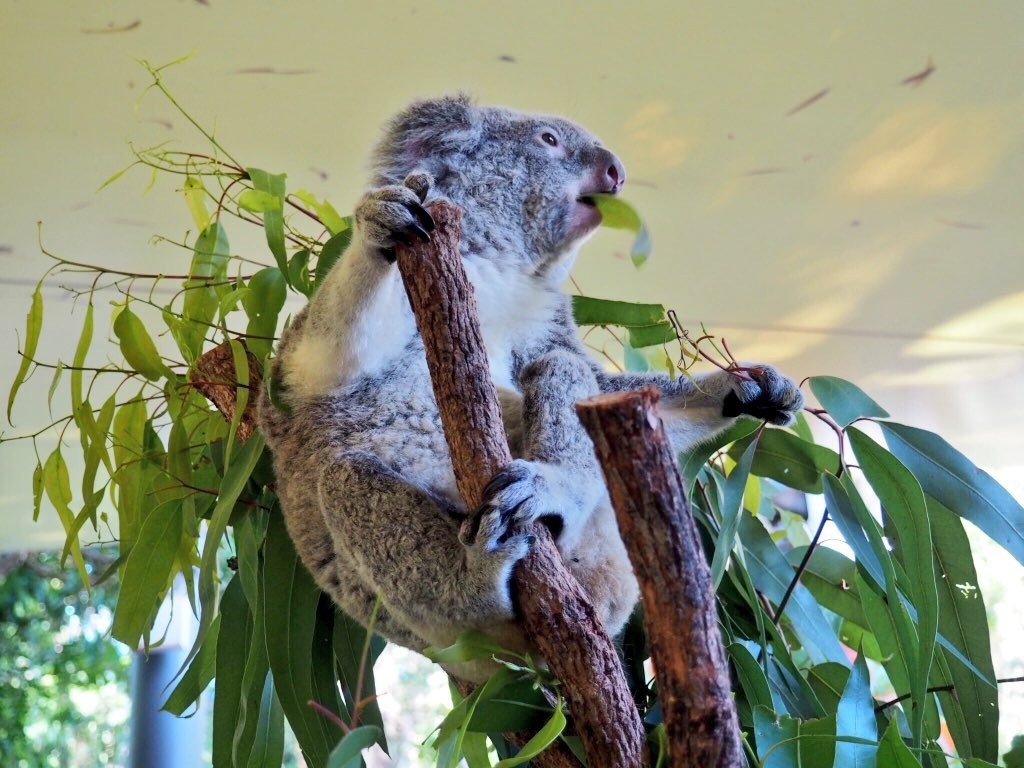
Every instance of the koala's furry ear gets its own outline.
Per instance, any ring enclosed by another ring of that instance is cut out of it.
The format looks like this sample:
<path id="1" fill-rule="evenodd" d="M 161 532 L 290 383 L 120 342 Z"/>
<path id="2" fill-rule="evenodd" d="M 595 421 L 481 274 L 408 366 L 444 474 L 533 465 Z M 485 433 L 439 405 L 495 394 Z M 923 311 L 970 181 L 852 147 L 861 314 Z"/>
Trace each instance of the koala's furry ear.
<path id="1" fill-rule="evenodd" d="M 453 95 L 415 101 L 392 119 L 387 126 L 383 137 L 374 152 L 373 165 L 380 174 L 386 176 L 403 175 L 406 169 L 426 167 L 427 161 L 453 151 L 471 151 L 479 142 L 482 132 L 480 113 L 473 98 L 464 92 Z"/>

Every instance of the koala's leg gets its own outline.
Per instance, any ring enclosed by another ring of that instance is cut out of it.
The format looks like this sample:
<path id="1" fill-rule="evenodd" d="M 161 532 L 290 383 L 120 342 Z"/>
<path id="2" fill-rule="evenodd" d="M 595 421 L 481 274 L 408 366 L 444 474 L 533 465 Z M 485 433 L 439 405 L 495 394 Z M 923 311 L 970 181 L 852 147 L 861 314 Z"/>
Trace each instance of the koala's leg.
<path id="1" fill-rule="evenodd" d="M 442 500 L 409 483 L 371 454 L 351 451 L 322 471 L 318 488 L 322 514 L 336 549 L 345 553 L 369 588 L 382 596 L 383 604 L 398 621 L 406 621 L 414 632 L 430 642 L 450 642 L 463 629 L 488 626 L 513 618 L 509 581 L 512 566 L 527 553 L 532 536 L 508 534 L 509 521 L 496 514 L 485 514 L 479 519 L 472 542 L 459 541 L 461 515 Z"/>
<path id="2" fill-rule="evenodd" d="M 522 459 L 518 459 L 495 477 L 487 491 L 491 503 L 501 506 L 519 505 L 530 516 L 543 520 L 552 530 L 563 553 L 575 547 L 593 510 L 605 493 L 591 443 L 574 411 L 574 402 L 597 393 L 598 388 L 594 373 L 587 360 L 566 351 L 552 351 L 526 365 L 518 377 L 522 393 L 520 430 L 516 430 L 515 442 L 520 445 Z"/>
<path id="3" fill-rule="evenodd" d="M 564 485 L 561 495 L 566 524 L 558 545 L 566 565 L 590 596 L 607 630 L 616 635 L 628 618 L 639 597 L 639 589 L 618 528 L 591 442 L 575 412 L 575 402 L 598 393 L 598 383 L 589 359 L 567 351 L 552 351 L 525 367 L 520 378 L 523 394 L 523 428 L 524 454 L 549 469 Z"/>
<path id="4" fill-rule="evenodd" d="M 746 380 L 732 373 L 718 371 L 693 377 L 677 376 L 674 380 L 666 374 L 598 374 L 598 381 L 602 392 L 624 391 L 655 385 L 662 393 L 660 409 L 674 447 L 678 450 L 683 450 L 706 439 L 730 426 L 738 416 L 749 415 L 777 425 L 786 425 L 792 422 L 795 414 L 803 405 L 803 396 L 796 384 L 771 366 L 749 364 L 751 380 Z"/>
<path id="5" fill-rule="evenodd" d="M 368 624 L 378 597 L 350 575 L 341 572 L 342 566 L 338 565 L 335 559 L 331 558 L 332 562 L 327 564 L 323 570 L 331 569 L 325 578 L 317 579 L 319 583 L 336 603 L 343 608 L 346 613 L 364 626 Z M 374 627 L 375 631 L 394 643 L 410 649 L 420 651 L 430 643 L 415 635 L 397 616 L 392 614 L 387 606 L 381 605 L 377 612 Z"/>

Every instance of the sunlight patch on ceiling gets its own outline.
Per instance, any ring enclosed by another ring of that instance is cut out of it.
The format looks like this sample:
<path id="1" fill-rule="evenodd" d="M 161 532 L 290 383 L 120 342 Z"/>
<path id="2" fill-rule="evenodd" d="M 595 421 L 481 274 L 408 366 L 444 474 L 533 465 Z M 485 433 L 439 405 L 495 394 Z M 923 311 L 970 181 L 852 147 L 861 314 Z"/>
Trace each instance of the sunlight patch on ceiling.
<path id="1" fill-rule="evenodd" d="M 820 256 L 820 249 L 805 248 L 794 258 L 788 259 L 793 269 L 793 283 L 809 297 L 801 306 L 774 319 L 771 324 L 789 328 L 799 328 L 822 333 L 788 334 L 757 345 L 758 354 L 766 359 L 782 361 L 796 357 L 821 344 L 828 335 L 829 329 L 841 329 L 864 303 L 868 301 L 876 289 L 887 282 L 906 257 L 928 239 L 928 233 L 921 229 L 914 231 L 908 230 L 896 238 L 889 236 L 835 253 L 826 259 Z"/>
<path id="2" fill-rule="evenodd" d="M 690 140 L 684 135 L 678 125 L 678 118 L 673 115 L 672 107 L 666 102 L 652 102 L 641 107 L 625 124 L 625 131 L 631 146 L 631 154 L 635 157 L 646 167 L 653 167 L 663 170 L 679 166 L 687 157 L 690 144 Z"/>
<path id="3" fill-rule="evenodd" d="M 865 375 L 860 383 L 867 389 L 888 387 L 915 390 L 931 387 L 942 388 L 947 386 L 952 382 L 977 384 L 982 381 L 1000 380 L 1010 377 L 1019 377 L 1021 373 L 1020 360 L 1010 356 L 988 358 L 983 363 L 975 358 L 964 359 L 959 359 L 926 364 L 906 370 L 893 369 L 875 372 Z M 980 395 L 971 393 L 972 398 Z"/>
<path id="4" fill-rule="evenodd" d="M 1024 291 L 1001 297 L 947 320 L 929 331 L 926 337 L 912 343 L 906 349 L 906 355 L 921 358 L 942 358 L 1002 354 L 1024 356 Z"/>
<path id="5" fill-rule="evenodd" d="M 914 106 L 899 111 L 885 119 L 862 141 L 851 149 L 839 173 L 838 181 L 841 193 L 859 199 L 883 196 L 918 198 L 948 194 L 962 194 L 975 190 L 989 181 L 999 159 L 1008 146 L 1011 133 L 1002 111 L 994 107 L 941 108 L 934 106 Z"/>

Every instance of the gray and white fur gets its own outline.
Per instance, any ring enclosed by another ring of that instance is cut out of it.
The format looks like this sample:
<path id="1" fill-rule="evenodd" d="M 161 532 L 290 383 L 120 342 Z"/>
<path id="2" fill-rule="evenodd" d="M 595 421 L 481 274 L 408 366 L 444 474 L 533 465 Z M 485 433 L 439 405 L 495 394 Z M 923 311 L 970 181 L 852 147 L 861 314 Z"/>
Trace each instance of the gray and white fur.
<path id="1" fill-rule="evenodd" d="M 580 245 L 599 223 L 600 215 L 583 196 L 618 192 L 626 178 L 622 164 L 588 132 L 564 119 L 477 105 L 464 95 L 415 102 L 390 122 L 375 152 L 371 187 L 357 205 L 352 245 L 280 339 L 272 373 L 289 408 L 277 410 L 263 393 L 258 417 L 274 456 L 278 495 L 297 551 L 317 582 L 344 611 L 365 624 L 378 594 L 383 598 L 376 627 L 388 639 L 415 650 L 451 643 L 464 629 L 483 629 L 511 647 L 523 648 L 510 597 L 509 573 L 530 547 L 530 537 L 508 533 L 515 523 L 540 519 L 550 525 L 567 566 L 589 592 L 610 634 L 620 631 L 639 595 L 591 446 L 574 413 L 573 403 L 589 395 L 653 384 L 662 390 L 661 410 L 676 448 L 681 450 L 727 427 L 742 413 L 784 425 L 803 404 L 799 388 L 768 365 L 750 382 L 720 370 L 697 378 L 607 374 L 588 355 L 578 338 L 569 298 L 560 290 Z M 419 336 L 394 260 L 395 243 L 428 237 L 432 224 L 422 205 L 444 197 L 465 209 L 461 253 L 476 294 L 493 379 L 498 386 L 514 461 L 492 481 L 484 507 L 468 511 L 459 499 Z"/>

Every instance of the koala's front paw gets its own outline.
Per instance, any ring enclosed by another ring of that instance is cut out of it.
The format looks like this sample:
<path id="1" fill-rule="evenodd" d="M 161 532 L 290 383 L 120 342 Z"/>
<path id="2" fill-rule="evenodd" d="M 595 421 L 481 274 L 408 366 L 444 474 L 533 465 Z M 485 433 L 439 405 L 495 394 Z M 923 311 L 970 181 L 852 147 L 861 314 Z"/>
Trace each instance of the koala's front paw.
<path id="1" fill-rule="evenodd" d="M 433 219 L 423 206 L 433 182 L 432 176 L 423 170 L 408 175 L 402 185 L 384 186 L 366 193 L 356 208 L 355 215 L 357 226 L 367 243 L 378 249 L 389 262 L 395 261 L 395 244 L 411 245 L 415 241 L 426 242 L 430 240 L 430 233 L 435 227 Z"/>
<path id="2" fill-rule="evenodd" d="M 775 425 L 785 426 L 793 422 L 796 413 L 804 406 L 803 394 L 795 383 L 770 366 L 753 364 L 744 364 L 744 370 L 753 380 L 746 381 L 727 373 L 735 380 L 732 390 L 724 396 L 722 415 L 726 417 L 749 415 Z"/>

